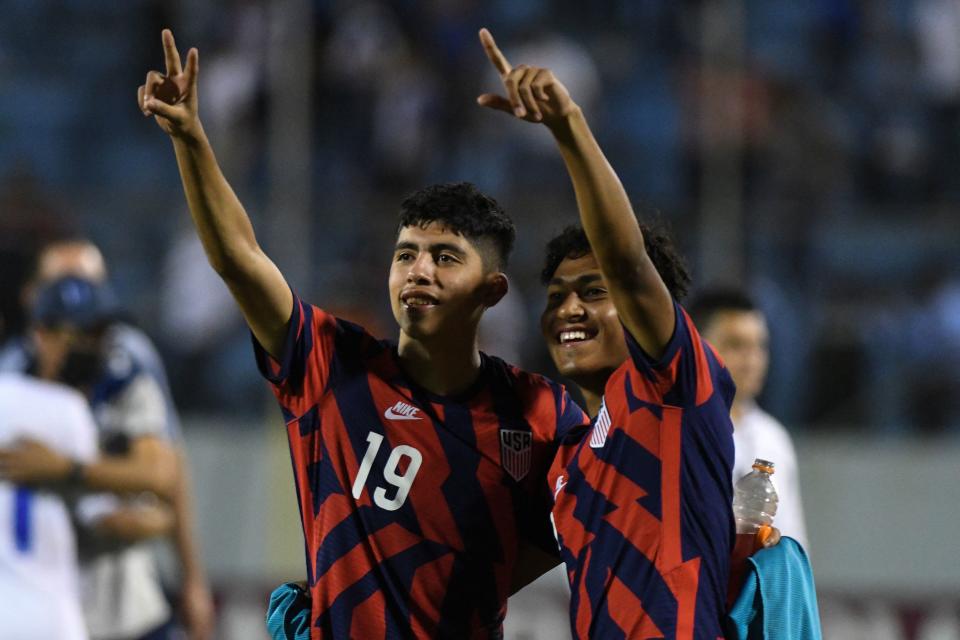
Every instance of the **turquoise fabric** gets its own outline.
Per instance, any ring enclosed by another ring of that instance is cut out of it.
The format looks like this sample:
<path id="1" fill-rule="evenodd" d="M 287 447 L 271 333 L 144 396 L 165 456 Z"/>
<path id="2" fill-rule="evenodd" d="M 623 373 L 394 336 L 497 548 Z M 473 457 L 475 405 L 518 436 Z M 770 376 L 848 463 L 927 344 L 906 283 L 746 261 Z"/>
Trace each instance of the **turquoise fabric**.
<path id="1" fill-rule="evenodd" d="M 810 564 L 804 549 L 793 538 L 783 537 L 777 546 L 761 550 L 748 559 L 749 566 L 743 587 L 727 618 L 727 639 L 732 640 L 822 640 L 819 615 L 814 580 Z"/>
<path id="2" fill-rule="evenodd" d="M 273 640 L 310 640 L 310 597 L 297 583 L 286 583 L 275 589 L 271 595 L 266 620 L 268 632 Z"/>

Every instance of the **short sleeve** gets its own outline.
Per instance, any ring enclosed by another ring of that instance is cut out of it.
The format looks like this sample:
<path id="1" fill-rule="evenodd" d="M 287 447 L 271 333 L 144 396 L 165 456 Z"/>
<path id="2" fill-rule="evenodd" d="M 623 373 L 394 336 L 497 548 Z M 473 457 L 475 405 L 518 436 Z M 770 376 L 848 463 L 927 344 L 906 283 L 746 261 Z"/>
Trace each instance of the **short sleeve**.
<path id="1" fill-rule="evenodd" d="M 132 364 L 135 371 L 146 373 L 154 379 L 159 387 L 165 404 L 166 432 L 171 439 L 177 440 L 181 439 L 181 424 L 170 390 L 168 377 L 161 357 L 151 339 L 139 328 L 123 323 L 117 323 L 111 327 L 108 339 L 110 359 L 118 359 L 128 367 Z"/>
<path id="2" fill-rule="evenodd" d="M 317 307 L 307 304 L 294 294 L 292 311 L 281 353 L 277 359 L 271 356 L 252 335 L 255 358 L 259 372 L 268 382 L 281 405 L 295 415 L 302 415 L 312 404 L 327 385 L 335 346 L 337 327 L 336 318 Z"/>
<path id="3" fill-rule="evenodd" d="M 108 403 L 101 404 L 97 411 L 101 421 L 109 431 L 121 433 L 130 438 L 150 436 L 168 439 L 170 435 L 168 427 L 167 404 L 163 391 L 154 377 L 146 373 L 139 373 L 126 386 L 121 393 Z"/>
<path id="4" fill-rule="evenodd" d="M 729 405 L 733 396 L 733 384 L 719 357 L 710 345 L 703 340 L 686 311 L 674 300 L 675 326 L 673 334 L 660 357 L 655 359 L 645 352 L 634 337 L 624 328 L 625 336 L 632 364 L 647 385 L 652 385 L 663 404 L 684 407 L 703 405 L 719 391 Z"/>

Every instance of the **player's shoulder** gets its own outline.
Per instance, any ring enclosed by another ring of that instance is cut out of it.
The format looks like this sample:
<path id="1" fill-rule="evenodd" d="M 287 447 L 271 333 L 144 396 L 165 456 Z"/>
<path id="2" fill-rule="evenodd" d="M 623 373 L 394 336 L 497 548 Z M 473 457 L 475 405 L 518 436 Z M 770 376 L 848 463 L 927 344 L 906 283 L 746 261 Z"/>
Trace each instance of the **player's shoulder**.
<path id="1" fill-rule="evenodd" d="M 541 395 L 553 397 L 558 394 L 562 395 L 565 391 L 563 385 L 541 374 L 529 371 L 507 362 L 496 356 L 482 354 L 490 370 L 492 379 L 498 379 L 504 385 L 515 391 L 519 395 L 526 397 L 535 397 Z"/>
<path id="2" fill-rule="evenodd" d="M 119 322 L 111 325 L 106 339 L 108 355 L 116 357 L 120 354 L 124 355 L 141 368 L 150 369 L 156 366 L 160 366 L 161 358 L 154 343 L 147 333 L 137 326 L 126 322 Z"/>
<path id="3" fill-rule="evenodd" d="M 744 426 L 754 433 L 755 437 L 791 450 L 793 449 L 793 440 L 787 428 L 775 417 L 755 404 L 749 411 L 745 413 L 741 422 L 747 422 Z"/>
<path id="4" fill-rule="evenodd" d="M 743 420 L 749 423 L 749 428 L 759 431 L 763 431 L 781 434 L 788 434 L 786 427 L 776 418 L 756 404 L 753 404 L 748 411 L 744 413 Z"/>
<path id="5" fill-rule="evenodd" d="M 337 348 L 357 351 L 356 355 L 372 355 L 392 346 L 392 342 L 378 338 L 368 328 L 362 320 L 346 318 L 331 310 L 306 301 L 295 294 L 295 308 L 292 320 L 300 322 L 314 334 L 331 334 L 336 343 Z"/>
<path id="6" fill-rule="evenodd" d="M 76 407 L 86 407 L 87 402 L 84 396 L 77 390 L 62 383 L 44 380 L 30 375 L 14 372 L 1 372 L 0 377 L 0 393 L 6 396 L 18 399 L 22 404 L 35 403 L 45 403 L 42 405 L 48 407 L 52 405 L 62 407 L 66 405 Z"/>

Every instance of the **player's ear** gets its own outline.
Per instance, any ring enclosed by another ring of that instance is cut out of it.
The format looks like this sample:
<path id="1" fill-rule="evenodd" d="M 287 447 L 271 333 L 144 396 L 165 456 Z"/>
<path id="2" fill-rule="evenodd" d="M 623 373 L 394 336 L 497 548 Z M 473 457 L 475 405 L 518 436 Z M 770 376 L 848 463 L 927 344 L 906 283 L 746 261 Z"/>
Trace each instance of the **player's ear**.
<path id="1" fill-rule="evenodd" d="M 483 302 L 485 307 L 489 308 L 495 306 L 507 293 L 509 289 L 509 281 L 506 275 L 500 271 L 496 271 L 489 274 L 485 289 Z"/>

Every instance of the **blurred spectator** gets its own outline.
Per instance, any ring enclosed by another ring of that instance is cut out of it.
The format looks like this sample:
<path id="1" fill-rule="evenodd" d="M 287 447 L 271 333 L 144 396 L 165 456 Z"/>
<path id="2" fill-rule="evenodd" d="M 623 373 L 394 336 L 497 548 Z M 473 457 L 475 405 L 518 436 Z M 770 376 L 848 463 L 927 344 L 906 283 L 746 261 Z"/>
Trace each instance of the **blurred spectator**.
<path id="1" fill-rule="evenodd" d="M 84 481 L 92 487 L 122 493 L 149 491 L 173 502 L 176 526 L 172 536 L 181 569 L 181 614 L 193 638 L 209 638 L 213 619 L 212 601 L 193 535 L 191 495 L 185 460 L 178 448 L 179 422 L 169 394 L 164 368 L 149 339 L 139 329 L 119 319 L 119 308 L 85 310 L 81 305 L 88 302 L 81 293 L 88 292 L 91 300 L 106 296 L 106 266 L 97 246 L 80 238 L 52 242 L 39 253 L 34 274 L 23 295 L 29 300 L 50 283 L 74 282 L 74 289 L 63 288 L 62 313 L 101 313 L 102 327 L 85 363 L 86 389 L 98 422 L 101 449 L 106 457 L 85 470 Z M 154 633 L 161 637 L 172 629 L 170 609 L 159 583 L 152 550 L 141 544 L 115 551 L 89 554 L 84 563 L 84 612 L 92 639 L 135 638 Z M 0 369 L 28 371 L 36 366 L 37 345 L 27 335 L 11 342 L 0 355 Z"/>
<path id="2" fill-rule="evenodd" d="M 60 638 L 64 640 L 83 640 L 87 639 L 80 605 L 78 560 L 69 500 L 57 492 L 18 484 L 9 479 L 4 452 L 0 451 L 0 563 L 5 568 L 0 574 L 0 640 L 20 640 L 24 638 Z M 54 381 L 60 377 L 62 364 L 45 367 L 49 380 L 11 373 L 0 373 L 0 447 L 16 447 L 18 439 L 29 437 L 80 463 L 91 462 L 97 456 L 96 429 L 88 404 L 80 393 Z"/>
<path id="3" fill-rule="evenodd" d="M 8 607 L 0 638 L 86 638 L 84 620 L 91 612 L 85 607 L 81 617 L 74 533 L 58 493 L 76 496 L 81 489 L 114 490 L 121 484 L 115 481 L 118 469 L 98 457 L 95 422 L 82 393 L 89 393 L 96 379 L 105 324 L 115 309 L 110 291 L 76 278 L 63 278 L 40 289 L 32 306 L 31 340 L 36 378 L 23 373 L 7 372 L 0 374 L 0 401 L 5 449 L 0 449 L 0 475 L 4 497 L 9 499 L 14 521 L 5 531 L 13 530 L 14 544 L 0 546 L 11 556 L 4 559 L 5 567 L 15 569 L 2 586 L 4 607 Z M 174 518 L 170 509 L 154 502 L 116 506 L 115 501 L 86 497 L 76 507 L 76 523 L 88 534 L 87 546 L 94 544 L 113 549 L 169 532 Z M 142 489 L 132 482 L 126 489 Z M 68 384 L 72 390 L 52 382 Z"/>

